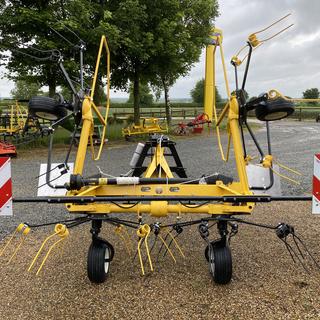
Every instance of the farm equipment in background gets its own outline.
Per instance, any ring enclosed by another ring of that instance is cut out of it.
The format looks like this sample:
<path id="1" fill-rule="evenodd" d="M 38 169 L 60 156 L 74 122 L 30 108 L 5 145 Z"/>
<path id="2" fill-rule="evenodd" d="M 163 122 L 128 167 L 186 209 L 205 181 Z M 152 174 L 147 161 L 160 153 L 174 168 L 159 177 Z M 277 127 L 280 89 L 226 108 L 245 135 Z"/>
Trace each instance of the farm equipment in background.
<path id="1" fill-rule="evenodd" d="M 195 133 L 200 134 L 203 132 L 204 126 L 206 123 L 208 126 L 208 130 L 212 121 L 211 121 L 206 113 L 202 113 L 202 114 L 197 115 L 192 121 L 187 123 L 181 122 L 179 122 L 173 132 L 177 135 L 187 135 L 191 133 Z"/>
<path id="2" fill-rule="evenodd" d="M 24 128 L 28 117 L 28 109 L 18 103 L 23 102 L 28 102 L 28 100 L 16 100 L 15 103 L 8 107 L 7 109 L 2 111 L 2 114 L 0 118 L 0 134 L 9 135 L 14 135 L 18 134 L 23 131 Z"/>
<path id="3" fill-rule="evenodd" d="M 168 128 L 166 124 L 164 125 L 166 126 L 161 126 L 158 118 L 151 117 L 153 118 L 141 118 L 140 120 L 140 124 L 138 125 L 133 124 L 127 127 L 122 129 L 122 134 L 126 140 L 129 140 L 131 136 L 138 135 L 160 133 L 166 133 L 168 132 Z"/>
<path id="4" fill-rule="evenodd" d="M 15 157 L 17 156 L 16 147 L 12 144 L 8 142 L 5 141 L 1 142 L 0 140 L 0 157 L 3 156 Z"/>
<path id="5" fill-rule="evenodd" d="M 178 154 L 175 143 L 162 134 L 150 136 L 146 144 L 139 143 L 130 163 L 131 170 L 124 174 L 115 176 L 100 169 L 93 175 L 86 172 L 86 157 L 89 141 L 92 160 L 99 160 L 105 138 L 108 117 L 110 96 L 110 52 L 104 35 L 101 39 L 91 90 L 84 90 L 82 82 L 80 92 L 76 91 L 62 63 L 63 59 L 57 50 L 53 50 L 47 59 L 56 60 L 74 95 L 73 102 L 54 101 L 49 98 L 33 99 L 32 114 L 51 121 L 51 127 L 54 128 L 69 118 L 73 118 L 75 123 L 74 135 L 81 123 L 81 133 L 73 171 L 68 182 L 64 184 L 54 184 L 55 178 L 51 178 L 51 160 L 53 135 L 50 136 L 49 152 L 46 176 L 47 183 L 51 188 L 67 190 L 66 196 L 13 198 L 13 202 L 32 203 L 38 202 L 66 204 L 66 208 L 70 213 L 79 215 L 75 218 L 57 222 L 54 233 L 44 241 L 28 270 L 30 270 L 47 241 L 53 237 L 58 239 L 49 249 L 38 270 L 39 273 L 53 247 L 68 236 L 67 229 L 86 223 L 91 223 L 90 231 L 92 238 L 87 257 L 87 272 L 89 280 L 94 283 L 101 283 L 105 281 L 115 252 L 113 245 L 100 236 L 103 221 L 110 224 L 122 240 L 129 256 L 134 253 L 129 243 L 130 239 L 126 227 L 133 229 L 136 248 L 134 257 L 138 257 L 142 275 L 146 274 L 145 263 L 153 271 L 155 262 L 152 251 L 156 242 L 160 245 L 159 254 L 163 248 L 176 263 L 174 251 L 185 257 L 177 239 L 186 227 L 196 225 L 198 234 L 205 244 L 204 256 L 208 263 L 210 272 L 214 281 L 219 284 L 228 284 L 232 277 L 232 259 L 230 245 L 230 239 L 238 233 L 238 224 L 240 223 L 272 230 L 283 243 L 293 259 L 303 265 L 307 257 L 311 258 L 314 265 L 319 266 L 301 239 L 297 236 L 293 227 L 285 223 L 270 225 L 245 220 L 244 217 L 250 215 L 254 209 L 256 203 L 276 201 L 309 201 L 313 198 L 306 196 L 272 196 L 268 193 L 274 184 L 274 173 L 269 126 L 269 122 L 282 119 L 290 115 L 294 110 L 293 104 L 274 90 L 263 94 L 254 100 L 249 102 L 243 97 L 253 49 L 273 37 L 258 41 L 256 34 L 268 29 L 285 18 L 282 18 L 269 27 L 250 35 L 246 47 L 248 48 L 247 61 L 241 88 L 238 85 L 237 67 L 242 63 L 236 59 L 232 60 L 236 77 L 236 90 L 234 95 L 230 93 L 222 46 L 222 30 L 212 29 L 206 53 L 206 63 L 204 116 L 197 117 L 195 128 L 201 128 L 212 120 L 217 130 L 217 138 L 222 160 L 228 162 L 231 149 L 234 155 L 231 160 L 237 173 L 234 178 L 221 173 L 213 172 L 212 159 L 209 158 L 201 176 L 189 177 Z M 264 185 L 252 184 L 248 180 L 247 168 L 249 161 L 255 159 L 247 154 L 246 140 L 242 126 L 246 126 L 259 154 L 258 163 L 254 164 L 258 169 L 267 169 L 268 184 L 264 180 L 258 181 Z M 106 72 L 107 86 L 106 114 L 102 115 L 93 101 L 103 47 L 107 56 L 107 67 Z M 217 115 L 214 96 L 215 88 L 215 54 L 220 51 L 228 101 L 222 111 Z M 247 122 L 247 112 L 255 109 L 256 117 L 266 124 L 267 147 L 261 148 Z M 93 145 L 94 113 L 103 127 L 102 140 L 97 155 Z M 219 127 L 225 118 L 228 136 L 227 151 L 225 155 L 220 138 Z M 30 228 L 43 226 L 43 224 L 31 225 L 26 223 L 18 226 L 16 232 L 28 233 Z M 73 143 L 71 141 L 65 162 L 58 166 L 64 173 Z M 83 51 L 80 50 L 80 61 L 81 79 L 83 75 L 82 56 Z M 161 220 L 170 215 L 176 216 L 169 223 Z M 143 124 L 136 129 L 150 134 Z M 182 219 L 185 214 L 192 214 L 196 219 Z M 149 246 L 151 236 L 154 240 L 153 246 Z M 156 121 L 151 124 L 159 129 Z M 216 226 L 216 234 L 210 228 Z M 18 246 L 10 259 L 17 253 Z M 123 217 L 132 215 L 133 219 Z M 151 223 L 144 218 L 153 219 Z M 44 225 L 56 224 L 56 221 Z"/>
<path id="6" fill-rule="evenodd" d="M 15 103 L 3 109 L 0 118 L 0 138 L 5 142 L 14 144 L 27 143 L 45 135 L 47 135 L 47 130 L 46 130 L 48 122 L 46 123 L 40 124 L 39 119 L 31 115 L 28 111 L 28 107 L 21 104 L 22 103 L 28 103 L 30 100 L 20 99 L 15 101 Z"/>

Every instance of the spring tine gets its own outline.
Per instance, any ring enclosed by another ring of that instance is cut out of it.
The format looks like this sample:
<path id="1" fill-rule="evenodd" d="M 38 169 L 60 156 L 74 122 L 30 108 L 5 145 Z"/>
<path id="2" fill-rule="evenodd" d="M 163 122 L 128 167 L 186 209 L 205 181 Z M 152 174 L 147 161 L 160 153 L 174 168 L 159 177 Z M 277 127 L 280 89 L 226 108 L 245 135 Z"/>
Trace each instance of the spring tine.
<path id="1" fill-rule="evenodd" d="M 288 246 L 287 242 L 282 239 L 280 240 L 283 241 L 286 247 L 286 248 L 290 255 L 294 263 L 296 263 L 296 262 L 292 253 L 290 250 L 290 248 Z"/>
<path id="2" fill-rule="evenodd" d="M 315 264 L 320 271 L 320 266 L 319 264 L 310 252 L 307 247 L 304 243 L 300 238 L 300 237 L 295 234 L 293 236 L 301 243 L 304 248 Z"/>
<path id="3" fill-rule="evenodd" d="M 171 239 L 168 245 L 168 248 L 170 248 L 173 242 L 173 239 Z M 163 257 L 165 257 L 167 255 L 168 251 L 167 247 L 164 252 Z"/>
<path id="4" fill-rule="evenodd" d="M 44 258 L 41 264 L 36 273 L 36 275 L 38 275 L 43 267 L 46 261 L 54 247 L 56 247 L 57 244 L 66 239 L 64 238 L 62 238 L 60 239 L 53 244 L 51 245 Z"/>
<path id="5" fill-rule="evenodd" d="M 136 257 L 138 253 L 138 250 L 136 250 L 132 260 L 132 262 L 134 262 Z M 140 244 L 144 244 L 143 243 L 145 239 L 146 238 L 142 238 L 142 243 Z M 138 241 L 139 242 L 141 239 L 138 240 Z"/>
<path id="6" fill-rule="evenodd" d="M 297 253 L 296 252 L 293 248 L 287 241 L 283 240 L 286 244 L 288 247 L 289 249 L 290 247 L 291 251 L 294 255 L 305 270 L 309 275 L 310 273 L 308 269 L 307 269 L 305 265 L 301 260 Z"/>
<path id="7" fill-rule="evenodd" d="M 155 246 L 157 239 L 158 239 L 156 235 L 153 243 L 150 249 L 150 254 L 151 254 Z M 147 262 L 148 258 L 147 256 L 144 261 L 144 264 Z"/>
<path id="8" fill-rule="evenodd" d="M 292 236 L 292 237 L 295 244 L 302 258 L 305 259 L 305 257 L 302 252 L 294 235 L 293 233 Z"/>
<path id="9" fill-rule="evenodd" d="M 130 252 L 131 253 L 133 249 L 130 236 L 127 230 L 127 228 L 124 228 L 124 233 L 127 240 L 127 242 Z"/>
<path id="10" fill-rule="evenodd" d="M 22 237 L 19 244 L 14 251 L 7 263 L 6 263 L 7 265 L 10 264 L 10 263 L 15 256 L 18 251 L 24 242 L 25 238 L 26 237 Z"/>
<path id="11" fill-rule="evenodd" d="M 149 248 L 148 243 L 148 238 L 150 234 L 150 230 L 151 231 L 149 227 L 149 232 L 147 234 L 145 238 L 146 239 L 145 242 L 145 246 L 146 250 L 147 258 L 149 262 L 150 270 L 153 271 L 154 271 L 151 257 Z"/>
<path id="12" fill-rule="evenodd" d="M 0 257 L 2 256 L 5 250 L 9 245 L 18 231 L 17 230 L 16 228 L 15 230 L 12 235 L 11 235 L 9 239 L 6 243 L 2 249 L 0 253 Z"/>
<path id="13" fill-rule="evenodd" d="M 43 242 L 41 246 L 33 260 L 30 265 L 28 269 L 28 272 L 31 271 L 31 270 L 40 254 L 43 249 L 45 245 L 48 241 L 49 240 L 53 237 L 56 236 L 56 233 L 55 233 L 51 235 L 46 238 Z"/>
<path id="14" fill-rule="evenodd" d="M 169 244 L 169 248 L 172 242 L 173 242 L 178 250 L 180 254 L 184 259 L 185 257 L 185 256 L 183 252 L 176 239 L 181 233 L 177 233 L 174 237 L 170 232 L 169 234 L 172 239 L 170 243 Z"/>
<path id="15" fill-rule="evenodd" d="M 49 248 L 36 273 L 37 276 L 40 272 L 51 252 L 56 245 L 67 238 L 69 236 L 69 232 L 67 227 L 65 226 L 67 225 L 60 224 L 56 224 L 54 229 L 54 233 L 46 238 L 43 242 L 41 246 L 33 260 L 30 265 L 28 269 L 28 272 L 30 272 L 38 258 L 40 254 L 43 250 L 47 242 L 51 239 L 55 237 L 56 237 L 60 238 L 52 244 Z"/>
<path id="16" fill-rule="evenodd" d="M 145 275 L 144 269 L 144 265 L 142 260 L 141 249 L 141 243 L 143 242 L 144 238 L 140 238 L 139 242 L 138 243 L 138 248 L 137 250 L 139 258 L 140 264 L 142 275 Z"/>
<path id="17" fill-rule="evenodd" d="M 158 252 L 157 258 L 157 262 L 159 262 L 159 257 L 163 247 L 165 247 L 164 242 L 162 241 L 162 243 Z M 168 234 L 167 234 L 164 239 L 162 237 L 162 240 L 163 240 L 166 241 L 168 236 Z"/>
<path id="18" fill-rule="evenodd" d="M 285 19 L 291 15 L 291 13 L 288 13 L 288 14 L 282 17 L 276 21 L 264 28 L 253 33 L 257 34 L 260 33 L 261 33 L 267 30 L 277 24 Z"/>
<path id="19" fill-rule="evenodd" d="M 172 252 L 168 246 L 165 241 L 160 234 L 159 237 L 162 242 L 167 249 L 174 262 L 176 263 L 176 260 Z"/>
<path id="20" fill-rule="evenodd" d="M 131 248 L 132 250 L 130 239 L 128 234 L 124 231 L 122 230 L 127 230 L 121 225 L 120 225 L 116 227 L 114 231 L 117 236 L 123 241 L 125 248 L 129 256 L 130 258 L 131 256 Z"/>

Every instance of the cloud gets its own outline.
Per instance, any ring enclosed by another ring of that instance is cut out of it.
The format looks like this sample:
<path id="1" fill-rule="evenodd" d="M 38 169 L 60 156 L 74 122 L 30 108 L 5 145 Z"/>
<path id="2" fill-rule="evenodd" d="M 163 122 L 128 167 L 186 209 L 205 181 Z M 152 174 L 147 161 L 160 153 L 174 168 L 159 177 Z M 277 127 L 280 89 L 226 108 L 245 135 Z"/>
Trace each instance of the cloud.
<path id="1" fill-rule="evenodd" d="M 293 13 L 290 17 L 265 33 L 267 36 L 294 22 L 294 26 L 284 33 L 266 43 L 254 52 L 246 89 L 250 95 L 256 95 L 271 89 L 276 88 L 286 95 L 294 97 L 300 97 L 305 89 L 313 87 L 320 87 L 320 23 L 319 19 L 320 5 L 320 0 L 270 0 L 266 1 L 260 0 L 219 0 L 220 14 L 215 25 L 223 30 L 223 43 L 228 72 L 228 76 L 232 90 L 235 86 L 233 69 L 229 62 L 231 57 L 244 45 L 249 34 L 265 27 L 288 13 Z M 197 81 L 204 77 L 204 53 L 192 69 L 187 77 L 180 78 L 170 90 L 170 98 L 178 98 L 189 97 L 191 91 Z M 217 61 L 216 83 L 221 93 L 225 97 L 224 83 L 222 70 Z M 14 84 L 5 80 L 0 80 L 0 96 L 8 96 Z M 119 92 L 112 93 L 112 97 L 125 96 L 127 93 Z M 241 65 L 240 74 L 245 67 Z M 261 40 L 262 34 L 258 34 Z M 4 72 L 1 68 L 0 74 Z"/>
<path id="2" fill-rule="evenodd" d="M 255 0 L 229 0 L 220 2 L 220 16 L 216 22 L 216 26 L 222 29 L 224 35 L 223 42 L 225 57 L 227 62 L 228 74 L 231 87 L 234 88 L 234 75 L 232 67 L 229 63 L 230 59 L 246 42 L 248 35 L 265 27 L 288 13 L 293 13 L 289 18 L 266 31 L 265 35 L 269 36 L 292 23 L 293 27 L 263 45 L 253 53 L 252 61 L 247 83 L 247 90 L 251 96 L 276 88 L 285 94 L 294 97 L 300 97 L 305 89 L 312 87 L 320 87 L 320 24 L 319 19 L 320 1 L 314 0 L 271 0 L 267 1 Z M 191 71 L 187 78 L 179 80 L 171 90 L 171 97 L 183 97 L 187 95 L 198 80 L 204 76 L 204 55 Z M 217 67 L 216 81 L 220 91 L 225 95 L 223 76 L 221 67 Z M 264 34 L 259 34 L 259 39 L 264 39 Z M 245 66 L 241 66 L 240 75 Z M 184 85 L 180 86 L 180 80 Z"/>

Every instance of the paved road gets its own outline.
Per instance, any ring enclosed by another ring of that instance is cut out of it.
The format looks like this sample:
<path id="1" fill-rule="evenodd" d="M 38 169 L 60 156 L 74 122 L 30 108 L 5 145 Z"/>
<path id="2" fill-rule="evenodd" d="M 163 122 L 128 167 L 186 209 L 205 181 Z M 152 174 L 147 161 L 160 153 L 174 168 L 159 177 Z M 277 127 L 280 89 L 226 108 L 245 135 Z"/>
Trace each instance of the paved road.
<path id="1" fill-rule="evenodd" d="M 274 157 L 282 163 L 303 173 L 300 186 L 294 185 L 283 180 L 282 185 L 283 194 L 303 194 L 311 192 L 311 186 L 313 167 L 313 155 L 320 151 L 320 125 L 314 122 L 281 121 L 271 123 L 273 150 Z M 237 176 L 231 156 L 230 163 L 225 164 L 220 158 L 215 135 L 209 136 L 199 136 L 186 139 L 179 139 L 177 143 L 177 149 L 189 176 L 196 177 L 206 174 L 218 172 L 233 176 Z M 40 162 L 46 162 L 46 150 L 32 150 L 21 153 L 17 159 L 13 159 L 12 164 L 13 188 L 14 196 L 36 196 L 37 181 L 36 177 L 39 171 Z M 50 206 L 42 204 L 15 204 L 14 209 L 15 216 L 12 218 L 0 217 L 0 236 L 12 231 L 16 225 L 22 221 L 26 221 L 30 223 L 43 222 L 66 218 L 67 213 L 63 206 L 56 205 Z M 117 176 L 130 170 L 129 163 L 136 145 L 133 141 L 128 145 L 112 146 L 107 148 L 98 164 L 104 172 Z M 98 172 L 96 166 L 87 158 L 86 174 L 90 175 Z M 264 148 L 266 130 L 263 128 L 255 130 L 258 139 Z M 65 152 L 60 150 L 54 153 L 53 161 L 59 162 L 63 161 Z M 253 157 L 257 153 L 250 138 L 246 134 L 248 145 L 248 151 Z M 281 172 L 295 178 L 295 176 L 282 170 Z M 222 137 L 223 142 L 226 146 L 226 137 Z M 71 161 L 76 155 L 72 154 Z"/>

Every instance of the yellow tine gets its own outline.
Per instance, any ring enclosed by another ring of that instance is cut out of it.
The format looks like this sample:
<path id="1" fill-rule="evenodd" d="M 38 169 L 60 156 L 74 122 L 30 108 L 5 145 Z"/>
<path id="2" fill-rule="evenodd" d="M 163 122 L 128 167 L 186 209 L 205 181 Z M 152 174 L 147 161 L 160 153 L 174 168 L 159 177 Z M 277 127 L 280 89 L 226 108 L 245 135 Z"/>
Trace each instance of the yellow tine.
<path id="1" fill-rule="evenodd" d="M 143 239 L 144 238 L 140 238 L 139 242 L 138 243 L 138 254 L 141 268 L 142 274 L 143 275 L 145 275 L 143 263 L 141 253 L 141 248 L 140 250 L 141 243 Z"/>
<path id="2" fill-rule="evenodd" d="M 145 239 L 145 245 L 147 254 L 150 267 L 151 271 L 154 271 L 151 258 L 149 249 L 148 244 L 148 237 L 150 233 L 150 231 L 149 231 L 146 236 Z"/>
<path id="3" fill-rule="evenodd" d="M 185 256 L 182 250 L 174 236 L 172 235 L 170 231 L 169 230 L 168 234 L 172 239 L 172 240 L 174 243 L 176 247 L 179 251 L 182 257 L 185 258 Z"/>
<path id="4" fill-rule="evenodd" d="M 30 271 L 35 263 L 43 248 L 47 241 L 56 235 L 56 233 L 55 233 L 51 235 L 46 238 L 41 246 L 33 260 L 28 269 L 28 271 Z"/>
<path id="5" fill-rule="evenodd" d="M 65 239 L 66 238 L 61 238 L 52 245 L 51 246 L 48 251 L 39 268 L 36 274 L 37 275 L 38 275 L 45 263 L 49 255 L 52 250 L 57 244 Z"/>
<path id="6" fill-rule="evenodd" d="M 302 173 L 299 172 L 289 167 L 284 165 L 277 161 L 278 160 L 273 159 L 274 162 L 284 169 L 286 169 L 286 170 L 291 172 L 297 175 L 302 176 Z"/>
<path id="7" fill-rule="evenodd" d="M 288 26 L 278 32 L 271 36 L 260 41 L 262 42 L 266 42 L 274 38 L 280 34 L 284 32 L 288 29 L 294 25 L 295 24 L 292 24 Z"/>
<path id="8" fill-rule="evenodd" d="M 291 15 L 291 13 L 290 13 L 286 15 L 274 22 L 268 26 L 258 31 L 254 32 L 254 34 L 257 34 L 265 31 L 278 23 L 285 19 Z"/>
<path id="9" fill-rule="evenodd" d="M 25 237 L 22 237 L 19 244 L 10 258 L 7 263 L 7 265 L 10 263 L 15 256 L 19 249 L 23 243 L 25 239 Z"/>
<path id="10" fill-rule="evenodd" d="M 162 237 L 161 235 L 158 235 L 160 239 L 163 243 L 170 255 L 176 264 L 176 260 L 172 252 L 168 246 L 165 241 Z"/>
<path id="11" fill-rule="evenodd" d="M 130 236 L 127 230 L 128 229 L 124 227 L 124 229 L 123 229 L 125 234 L 127 238 L 127 242 L 130 247 L 130 252 L 132 252 L 132 244 Z"/>
<path id="12" fill-rule="evenodd" d="M 126 239 L 121 233 L 115 232 L 123 241 L 125 245 L 126 250 L 129 255 L 130 256 L 131 256 L 131 252 L 128 246 Z"/>
<path id="13" fill-rule="evenodd" d="M 0 253 L 0 257 L 2 256 L 5 250 L 8 246 L 14 237 L 17 232 L 17 229 L 16 229 L 7 242 L 3 248 Z"/>
<path id="14" fill-rule="evenodd" d="M 115 228 L 115 233 L 119 236 L 120 236 L 123 241 L 124 241 L 126 248 L 127 251 L 130 256 L 131 256 L 132 250 L 133 249 L 132 246 L 130 237 L 127 230 L 123 225 L 120 225 Z M 122 233 L 124 234 L 121 234 Z"/>
<path id="15" fill-rule="evenodd" d="M 280 172 L 275 171 L 274 169 L 270 167 L 270 168 L 272 171 L 272 172 L 281 177 L 295 184 L 300 185 L 300 182 L 299 182 L 284 175 L 279 173 Z"/>

